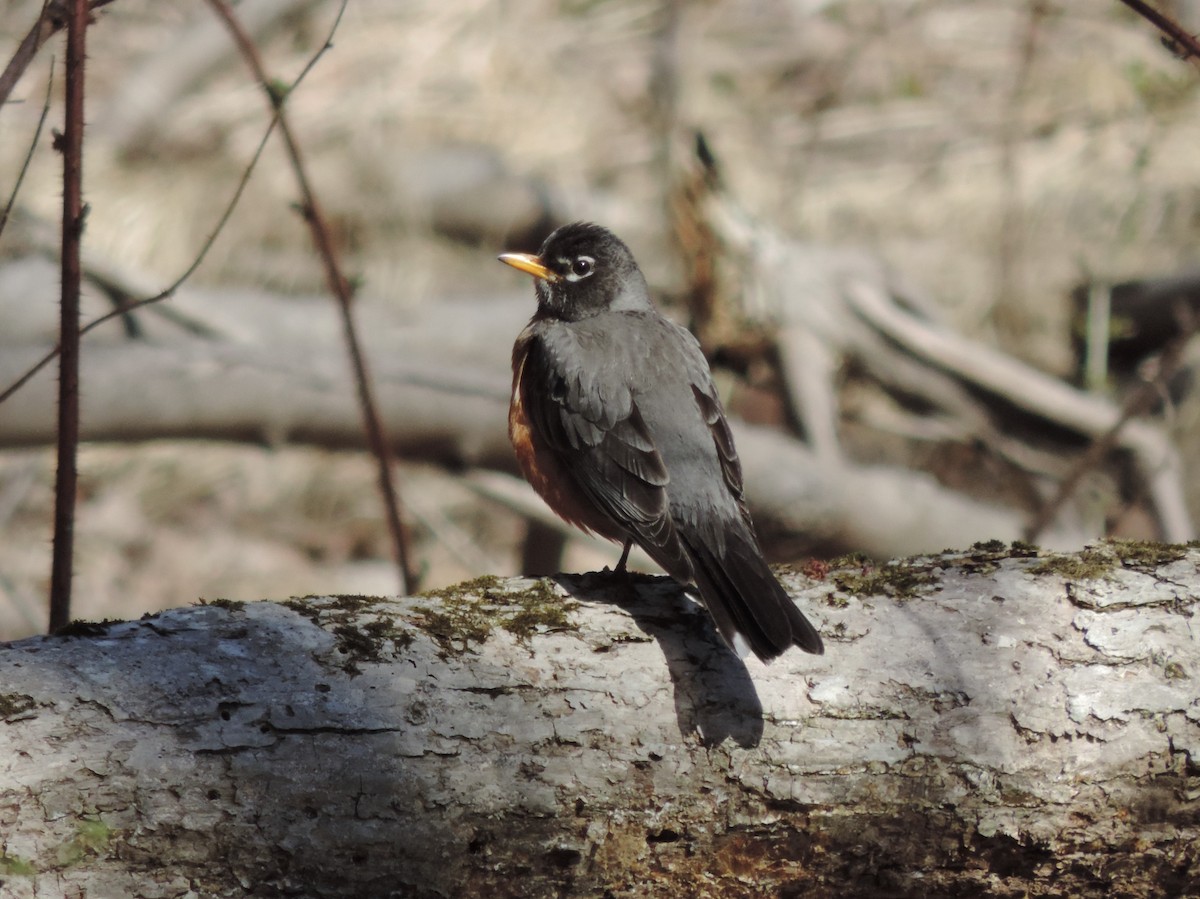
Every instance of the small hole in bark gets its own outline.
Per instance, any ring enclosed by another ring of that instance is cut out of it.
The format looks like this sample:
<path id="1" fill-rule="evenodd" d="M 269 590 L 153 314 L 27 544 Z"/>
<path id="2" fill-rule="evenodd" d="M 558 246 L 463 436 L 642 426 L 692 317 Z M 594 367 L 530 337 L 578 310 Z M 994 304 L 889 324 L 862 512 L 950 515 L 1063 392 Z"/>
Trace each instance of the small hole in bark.
<path id="1" fill-rule="evenodd" d="M 475 834 L 468 844 L 468 851 L 473 854 L 478 854 L 486 845 L 490 839 L 490 835 L 486 832 L 481 832 Z"/>
<path id="2" fill-rule="evenodd" d="M 546 853 L 545 858 L 548 863 L 556 867 L 563 868 L 573 867 L 581 861 L 582 856 L 579 851 L 566 847 L 557 847 Z"/>

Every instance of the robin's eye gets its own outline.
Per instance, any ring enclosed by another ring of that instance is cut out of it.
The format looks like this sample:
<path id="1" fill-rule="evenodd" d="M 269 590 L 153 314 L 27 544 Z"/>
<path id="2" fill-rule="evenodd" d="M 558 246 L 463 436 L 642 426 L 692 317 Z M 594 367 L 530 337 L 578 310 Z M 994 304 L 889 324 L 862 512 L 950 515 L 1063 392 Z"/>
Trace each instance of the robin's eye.
<path id="1" fill-rule="evenodd" d="M 593 257 L 582 255 L 573 258 L 557 257 L 556 261 L 561 268 L 556 269 L 561 272 L 565 270 L 565 279 L 569 282 L 578 282 L 588 277 L 594 273 L 595 261 Z"/>

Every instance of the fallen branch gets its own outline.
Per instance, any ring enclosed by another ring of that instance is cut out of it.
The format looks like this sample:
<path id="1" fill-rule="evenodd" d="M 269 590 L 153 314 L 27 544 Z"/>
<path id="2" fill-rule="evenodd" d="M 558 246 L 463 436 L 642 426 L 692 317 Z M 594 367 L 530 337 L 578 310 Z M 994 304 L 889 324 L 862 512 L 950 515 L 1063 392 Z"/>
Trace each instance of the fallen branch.
<path id="1" fill-rule="evenodd" d="M 215 331 L 231 336 L 218 341 L 159 331 L 154 342 L 97 339 L 86 345 L 83 359 L 89 399 L 82 424 L 84 439 L 117 441 L 186 438 L 305 443 L 334 447 L 364 447 L 361 423 L 350 397 L 354 388 L 338 342 L 335 315 L 321 299 L 283 298 L 248 292 L 228 294 L 188 289 L 174 301 L 182 313 L 204 315 Z M 508 342 L 496 335 L 518 333 L 528 316 L 529 300 L 523 291 L 508 297 L 431 303 L 419 316 L 401 315 L 385 304 L 361 300 L 357 311 L 373 354 L 380 412 L 396 453 L 454 469 L 483 468 L 512 472 L 516 468 L 505 431 L 509 387 Z M 989 538 L 1011 540 L 1021 537 L 1022 513 L 968 499 L 937 484 L 929 475 L 897 468 L 821 460 L 795 438 L 767 429 L 736 425 L 750 503 L 763 536 L 785 558 L 858 549 L 883 558 Z M 54 432 L 46 397 L 54 382 L 43 374 L 1 408 L 0 446 L 42 445 Z M 39 351 L 9 344 L 0 353 L 0 380 Z M 1055 546 L 1079 546 L 1084 535 L 1060 524 L 1043 539 Z M 154 391 L 130 391 L 129 383 L 154 383 Z"/>
<path id="2" fill-rule="evenodd" d="M 1178 451 L 1160 428 L 1148 421 L 1124 416 L 1120 408 L 1105 398 L 1078 390 L 997 351 L 969 340 L 902 310 L 878 291 L 863 283 L 849 285 L 848 296 L 853 309 L 875 328 L 917 356 L 1025 410 L 1094 440 L 1106 440 L 1131 452 L 1146 483 L 1166 541 L 1186 541 L 1194 536 L 1194 527 L 1184 501 L 1182 466 Z"/>
<path id="3" fill-rule="evenodd" d="M 1039 422 L 1043 432 L 1067 431 L 1092 442 L 1110 434 L 1115 446 L 1130 453 L 1164 540 L 1188 541 L 1196 532 L 1185 502 L 1183 462 L 1161 426 L 1145 418 L 1124 421 L 1120 406 L 1101 396 L 1085 393 L 1004 353 L 942 326 L 918 292 L 908 289 L 872 255 L 848 249 L 824 247 L 793 240 L 745 215 L 725 192 L 710 167 L 709 177 L 693 176 L 681 190 L 680 217 L 702 223 L 693 230 L 708 229 L 717 258 L 718 310 L 707 314 L 714 320 L 741 320 L 736 332 L 754 331 L 781 363 L 784 388 L 811 447 L 824 460 L 842 458 L 839 442 L 840 405 L 835 374 L 848 364 L 858 367 L 885 390 L 926 404 L 945 418 L 938 431 L 958 430 L 966 441 L 975 440 L 1016 463 L 1035 454 L 1037 446 L 1003 433 L 1005 417 L 1015 409 Z"/>
<path id="4" fill-rule="evenodd" d="M 857 899 L 882 895 L 1183 896 L 1200 892 L 1200 721 L 1192 679 L 1199 670 L 1200 550 L 1112 543 L 1074 556 L 1027 558 L 996 546 L 871 568 L 833 568 L 820 581 L 784 576 L 829 643 L 824 658 L 791 653 L 769 665 L 742 662 L 719 645 L 707 617 L 669 581 L 591 576 L 536 582 L 486 578 L 431 595 L 392 600 L 348 596 L 251 603 L 222 602 L 0 646 L 0 774 L 6 786 L 2 879 L 12 899 L 55 893 L 147 897 L 191 891 L 234 898 L 283 894 L 538 897 L 577 895 L 697 896 L 836 895 Z"/>

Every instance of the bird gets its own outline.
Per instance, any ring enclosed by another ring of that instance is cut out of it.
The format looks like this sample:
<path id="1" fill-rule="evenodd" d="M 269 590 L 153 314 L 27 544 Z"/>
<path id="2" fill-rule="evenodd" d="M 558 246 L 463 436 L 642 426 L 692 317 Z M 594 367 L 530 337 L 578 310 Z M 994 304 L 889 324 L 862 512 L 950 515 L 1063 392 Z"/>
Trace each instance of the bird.
<path id="1" fill-rule="evenodd" d="M 745 501 L 742 470 L 729 425 L 707 361 L 694 335 L 655 310 L 645 279 L 628 246 L 603 225 L 579 221 L 558 228 L 545 239 L 537 254 L 503 253 L 497 259 L 534 277 L 537 310 L 513 344 L 513 383 L 507 428 L 523 475 L 554 512 L 569 524 L 624 545 L 616 571 L 624 573 L 631 546 L 635 543 L 672 578 L 697 592 L 725 642 L 740 656 L 772 660 L 794 645 L 814 655 L 825 652 L 820 635 L 784 590 L 766 562 Z"/>

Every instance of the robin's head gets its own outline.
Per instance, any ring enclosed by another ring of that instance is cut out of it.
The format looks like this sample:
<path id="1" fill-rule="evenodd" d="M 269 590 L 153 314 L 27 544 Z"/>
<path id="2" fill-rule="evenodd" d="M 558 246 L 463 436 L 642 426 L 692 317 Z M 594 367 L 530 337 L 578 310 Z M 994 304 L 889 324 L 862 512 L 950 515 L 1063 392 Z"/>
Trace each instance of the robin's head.
<path id="1" fill-rule="evenodd" d="M 579 222 L 560 227 L 548 237 L 536 255 L 506 253 L 497 257 L 502 261 L 534 276 L 539 308 L 545 314 L 568 321 L 580 320 L 607 310 L 642 310 L 651 308 L 645 280 L 627 246 L 611 232 L 599 225 Z"/>

